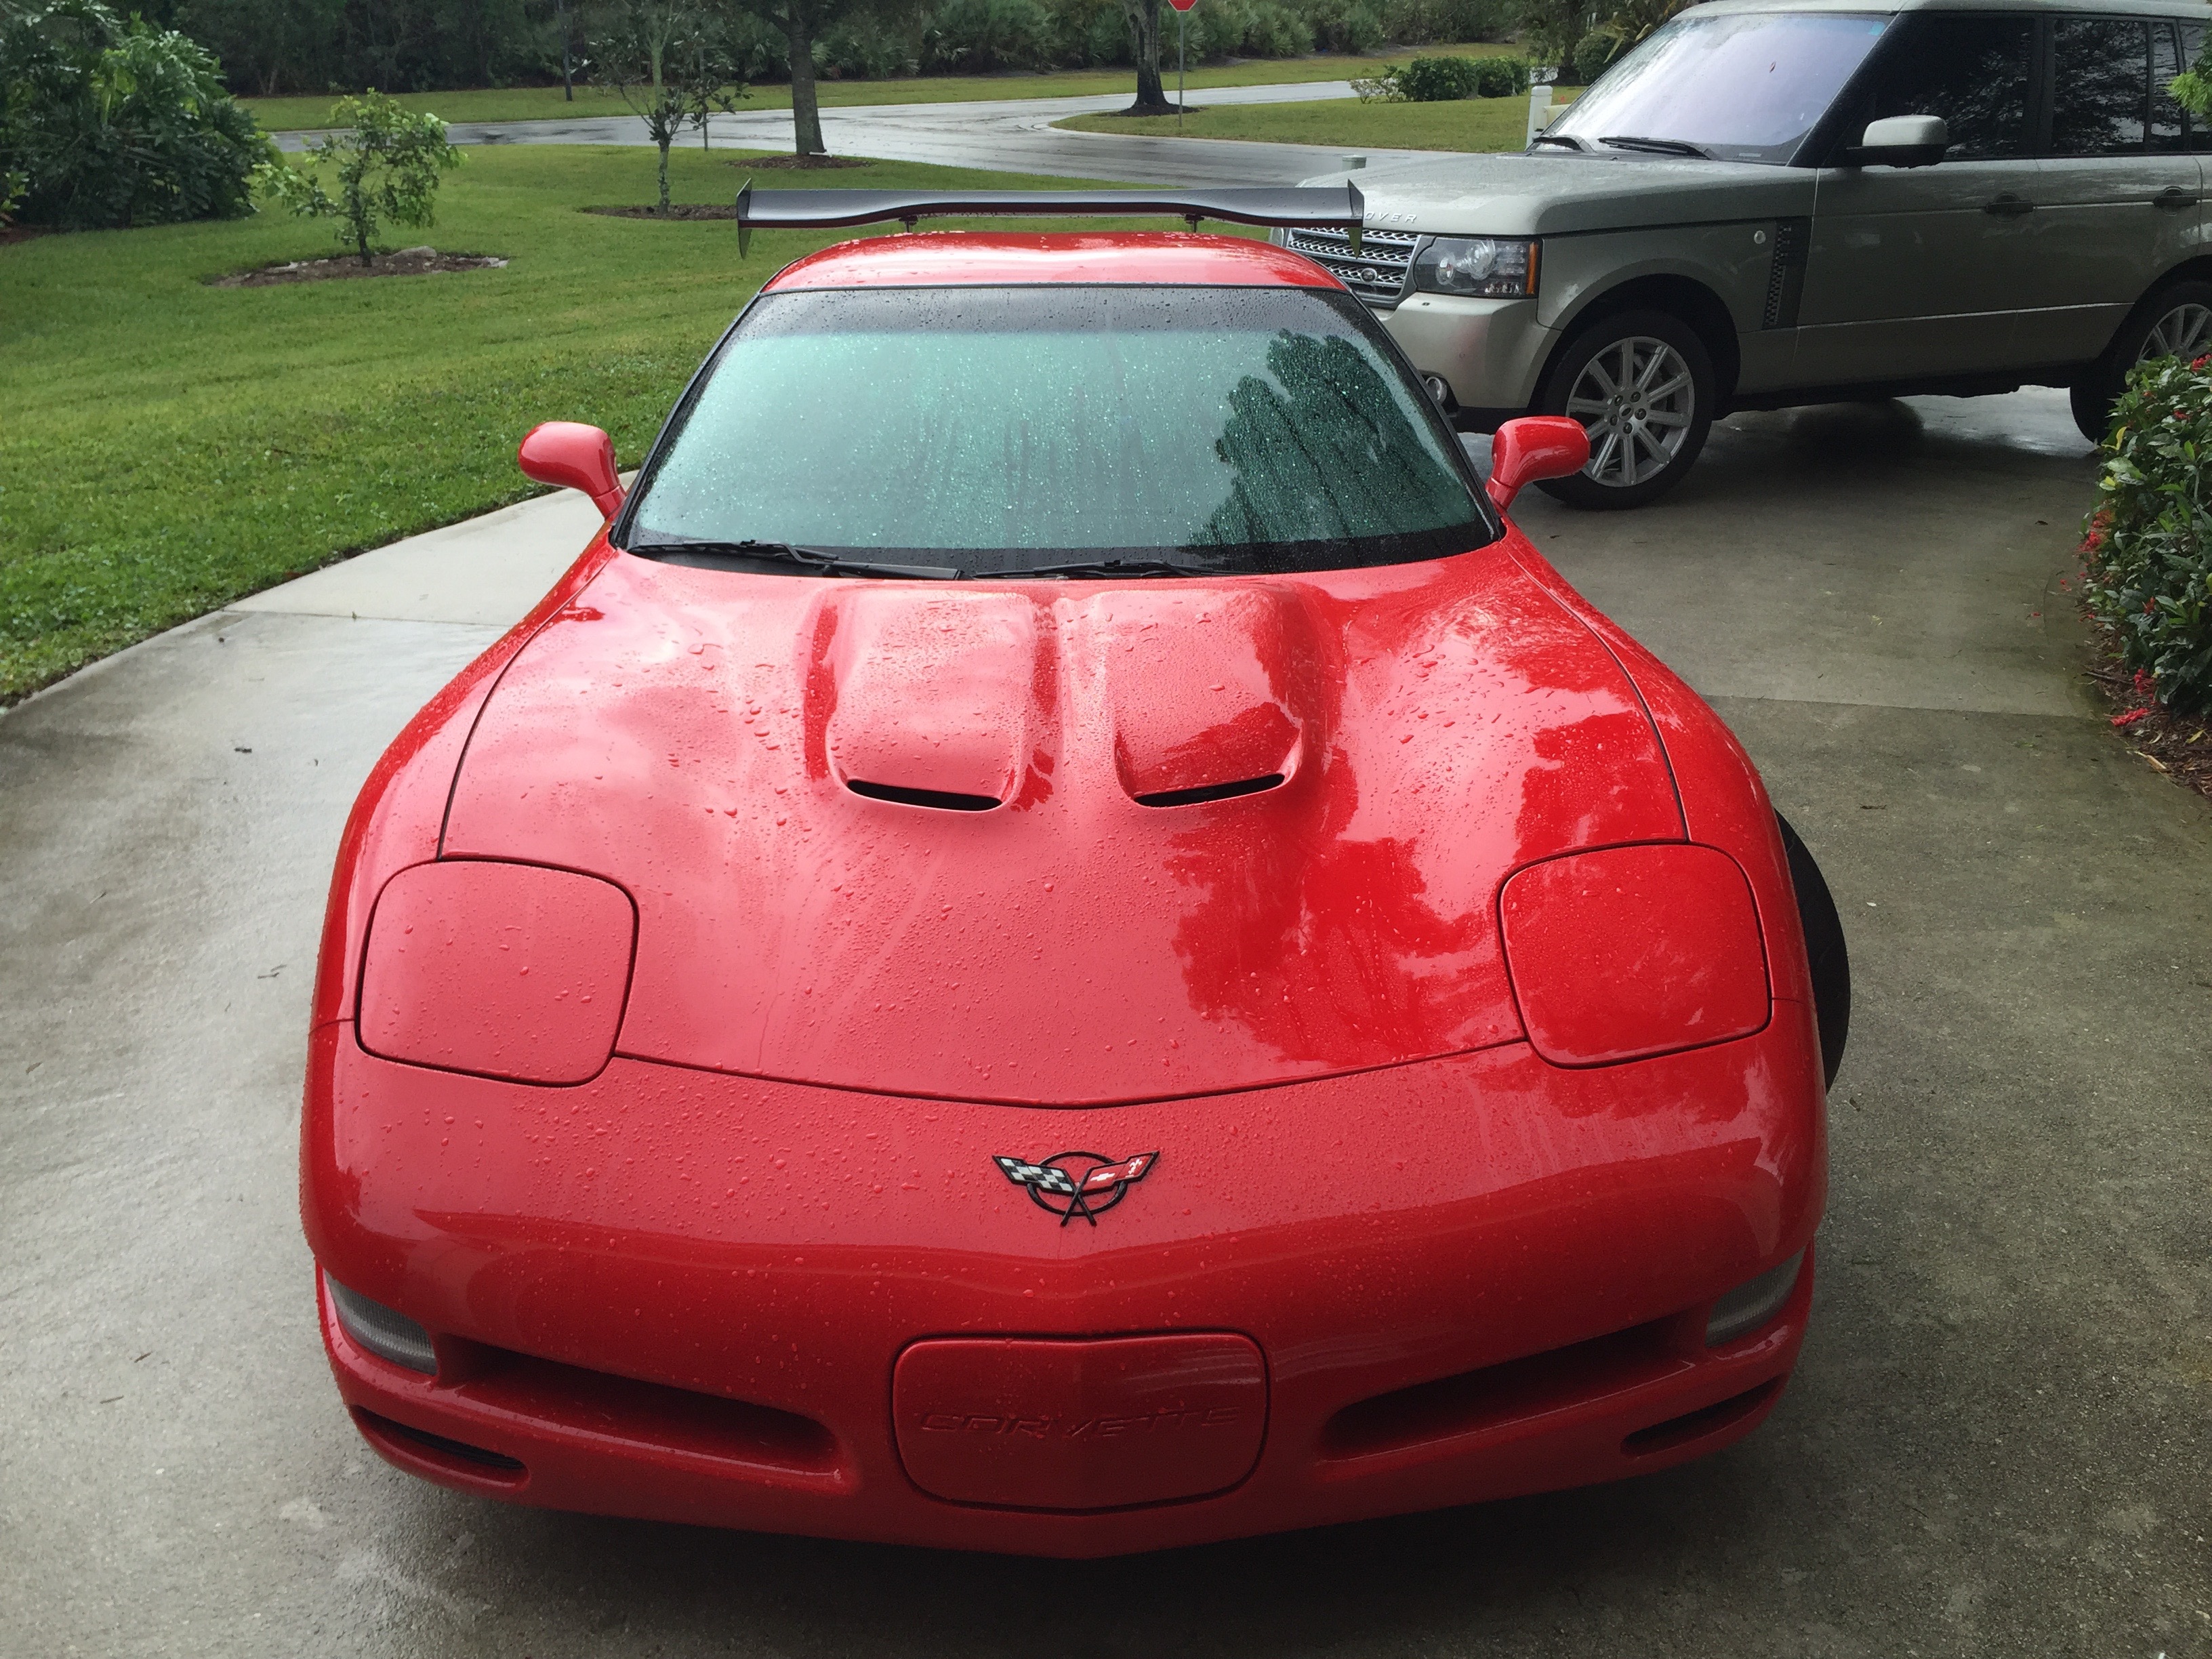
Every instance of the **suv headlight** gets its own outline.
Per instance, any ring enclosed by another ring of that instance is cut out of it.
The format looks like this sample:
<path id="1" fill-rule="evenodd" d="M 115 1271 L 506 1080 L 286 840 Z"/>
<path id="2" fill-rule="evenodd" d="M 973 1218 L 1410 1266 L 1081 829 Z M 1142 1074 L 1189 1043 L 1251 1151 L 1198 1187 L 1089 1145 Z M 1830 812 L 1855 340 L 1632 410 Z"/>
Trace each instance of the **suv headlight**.
<path id="1" fill-rule="evenodd" d="M 1479 297 L 1530 297 L 1536 293 L 1540 247 L 1534 239 L 1437 238 L 1427 240 L 1413 262 L 1412 283 L 1415 289 L 1437 293 Z"/>

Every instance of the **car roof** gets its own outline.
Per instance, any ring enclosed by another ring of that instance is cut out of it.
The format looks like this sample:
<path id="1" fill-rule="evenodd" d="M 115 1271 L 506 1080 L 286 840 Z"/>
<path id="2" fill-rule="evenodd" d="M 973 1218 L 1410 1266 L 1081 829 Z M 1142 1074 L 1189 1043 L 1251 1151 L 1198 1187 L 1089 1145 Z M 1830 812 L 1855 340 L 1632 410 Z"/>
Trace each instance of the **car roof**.
<path id="1" fill-rule="evenodd" d="M 1929 12 L 1957 12 L 2054 15 L 2069 14 L 2132 17 L 2172 17 L 2204 21 L 2207 13 L 2203 0 L 1709 0 L 1688 9 L 1689 15 L 1705 15 L 1784 12 L 1874 15 Z"/>
<path id="2" fill-rule="evenodd" d="M 1091 231 L 1059 234 L 936 232 L 883 234 L 837 244 L 798 260 L 769 279 L 763 292 L 856 287 L 975 286 L 1077 284 L 1341 288 L 1335 277 L 1304 257 L 1254 238 L 1183 233 Z"/>

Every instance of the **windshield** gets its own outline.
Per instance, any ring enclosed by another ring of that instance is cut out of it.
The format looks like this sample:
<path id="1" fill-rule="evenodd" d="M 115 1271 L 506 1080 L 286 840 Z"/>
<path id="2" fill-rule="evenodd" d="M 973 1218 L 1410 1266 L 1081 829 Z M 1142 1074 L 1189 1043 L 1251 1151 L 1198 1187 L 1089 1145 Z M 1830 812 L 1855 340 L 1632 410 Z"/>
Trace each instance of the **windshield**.
<path id="1" fill-rule="evenodd" d="M 645 554 L 683 542 L 783 544 L 854 564 L 892 562 L 985 576 L 1113 559 L 1233 573 L 1376 565 L 1449 556 L 1494 538 L 1457 442 L 1362 306 L 1348 296 L 1311 289 L 1054 285 L 810 291 L 765 295 L 750 309 L 693 392 L 638 492 L 627 527 L 629 550 Z"/>
<path id="2" fill-rule="evenodd" d="M 1889 26 L 1889 17 L 1840 14 L 1759 13 L 1676 18 L 1607 71 L 1547 131 L 1595 150 L 1613 139 L 1642 139 L 1690 146 L 1718 160 L 1786 164 Z M 1631 143 L 1609 147 L 1630 154 L 1651 153 Z"/>

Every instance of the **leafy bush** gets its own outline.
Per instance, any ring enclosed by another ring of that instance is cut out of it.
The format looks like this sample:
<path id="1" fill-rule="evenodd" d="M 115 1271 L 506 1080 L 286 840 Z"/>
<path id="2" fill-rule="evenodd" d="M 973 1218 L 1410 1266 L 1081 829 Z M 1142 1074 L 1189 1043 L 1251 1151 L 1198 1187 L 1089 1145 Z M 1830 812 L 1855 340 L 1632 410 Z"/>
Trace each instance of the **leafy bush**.
<path id="1" fill-rule="evenodd" d="M 257 167 L 274 153 L 252 118 L 225 90 L 216 58 L 182 33 L 153 28 L 135 15 L 126 24 L 98 0 L 58 0 L 0 24 L 0 175 L 21 175 L 21 219 L 70 228 L 114 228 L 241 216 L 252 211 L 250 181 Z"/>
<path id="2" fill-rule="evenodd" d="M 1434 43 L 1504 40 L 1512 28 L 1510 0 L 1383 0 L 1380 14 L 1387 39 L 1406 46 Z"/>
<path id="3" fill-rule="evenodd" d="M 941 0 L 923 34 L 921 63 L 926 70 L 975 73 L 1000 70 L 1042 68 L 1051 64 L 1056 33 L 1052 18 L 1038 0 Z"/>
<path id="4" fill-rule="evenodd" d="M 1593 82 L 1622 54 L 1622 43 L 1620 38 L 1607 28 L 1601 27 L 1584 35 L 1573 52 L 1572 65 L 1577 81 L 1585 85 Z"/>
<path id="5" fill-rule="evenodd" d="M 1311 28 L 1316 49 L 1338 54 L 1366 54 L 1383 46 L 1386 38 L 1378 10 L 1364 0 L 1308 0 L 1304 9 L 1305 20 Z"/>
<path id="6" fill-rule="evenodd" d="M 343 99 L 334 106 L 333 118 L 344 129 L 309 143 L 304 168 L 271 160 L 256 175 L 269 195 L 303 216 L 337 218 L 340 241 L 354 248 L 362 265 L 372 264 L 370 242 L 381 222 L 426 227 L 434 220 L 434 198 L 442 170 L 460 163 L 460 152 L 447 142 L 445 124 L 434 115 L 413 113 L 383 94 Z M 337 195 L 327 193 L 316 169 L 327 161 L 336 166 Z"/>
<path id="7" fill-rule="evenodd" d="M 2138 366 L 2114 410 L 2112 430 L 2105 443 L 2099 500 L 2082 544 L 2085 601 L 2128 665 L 2151 678 L 2158 701 L 2179 714 L 2212 712 L 2212 356 L 2185 363 L 2170 357 Z"/>
<path id="8" fill-rule="evenodd" d="M 1393 79 L 1398 94 L 1407 101 L 1420 102 L 1458 100 L 1474 95 L 1480 82 L 1480 73 L 1474 59 L 1457 57 L 1438 58 L 1415 57 L 1385 79 Z"/>
<path id="9" fill-rule="evenodd" d="M 1505 97 L 1527 89 L 1527 65 L 1519 59 L 1500 58 L 1418 57 L 1376 77 L 1353 80 L 1352 87 L 1362 101 L 1451 101 L 1476 96 Z"/>
<path id="10" fill-rule="evenodd" d="M 814 43 L 813 55 L 818 74 L 831 79 L 884 79 L 917 74 L 920 65 L 914 43 L 872 15 L 862 15 L 840 21 Z M 783 62 L 786 75 L 788 71 L 787 47 Z"/>

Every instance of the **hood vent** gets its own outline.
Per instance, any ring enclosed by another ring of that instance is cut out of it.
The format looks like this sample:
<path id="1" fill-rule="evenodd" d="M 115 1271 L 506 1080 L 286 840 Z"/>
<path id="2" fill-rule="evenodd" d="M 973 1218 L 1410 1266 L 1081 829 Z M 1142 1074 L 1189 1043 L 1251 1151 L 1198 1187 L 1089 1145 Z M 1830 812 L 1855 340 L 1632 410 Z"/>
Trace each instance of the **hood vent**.
<path id="1" fill-rule="evenodd" d="M 1154 808 L 1181 807 L 1229 799 L 1272 790 L 1283 785 L 1286 779 L 1282 773 L 1272 773 L 1253 778 L 1193 787 L 1139 794 L 1134 798 L 1140 805 Z"/>
<path id="2" fill-rule="evenodd" d="M 848 780 L 847 787 L 854 793 L 878 800 L 936 810 L 969 812 L 987 811 L 1002 805 L 996 797 L 909 787 L 859 780 Z M 1245 786 L 1231 786 L 1240 790 Z"/>

